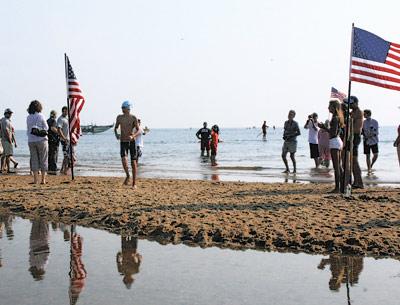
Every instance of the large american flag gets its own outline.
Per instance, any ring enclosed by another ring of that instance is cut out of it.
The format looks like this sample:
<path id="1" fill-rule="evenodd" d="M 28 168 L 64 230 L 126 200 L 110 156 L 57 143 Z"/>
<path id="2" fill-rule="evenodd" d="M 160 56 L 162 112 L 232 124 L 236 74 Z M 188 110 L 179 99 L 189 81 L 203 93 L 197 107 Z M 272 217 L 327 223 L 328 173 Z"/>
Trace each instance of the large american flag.
<path id="1" fill-rule="evenodd" d="M 400 90 L 400 44 L 392 43 L 385 40 L 376 35 L 362 29 L 354 27 L 353 38 L 353 45 L 350 76 L 351 80 L 394 90 Z"/>
<path id="2" fill-rule="evenodd" d="M 334 98 L 336 98 L 343 102 L 343 101 L 346 97 L 346 94 L 342 92 L 341 92 L 335 88 L 333 87 L 331 87 L 331 96 L 329 97 Z"/>
<path id="3" fill-rule="evenodd" d="M 85 99 L 82 94 L 80 87 L 69 60 L 68 56 L 66 56 L 67 66 L 67 88 L 68 92 L 69 112 L 70 121 L 71 141 L 72 144 L 76 144 L 81 134 L 80 121 L 79 115 L 85 103 Z"/>

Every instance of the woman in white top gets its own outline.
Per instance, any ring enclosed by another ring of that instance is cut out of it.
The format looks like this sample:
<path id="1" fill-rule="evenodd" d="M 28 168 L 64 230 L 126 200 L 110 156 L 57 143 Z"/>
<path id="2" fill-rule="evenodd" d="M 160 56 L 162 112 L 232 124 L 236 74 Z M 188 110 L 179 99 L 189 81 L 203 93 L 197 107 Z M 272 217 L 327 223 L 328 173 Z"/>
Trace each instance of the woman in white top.
<path id="1" fill-rule="evenodd" d="M 27 125 L 28 144 L 30 152 L 31 164 L 31 169 L 33 173 L 34 180 L 33 184 L 37 184 L 38 180 L 39 170 L 41 171 L 41 184 L 46 184 L 46 174 L 48 170 L 48 142 L 47 133 L 48 127 L 45 117 L 41 114 L 42 108 L 41 102 L 35 100 L 30 103 L 28 110 Z"/>

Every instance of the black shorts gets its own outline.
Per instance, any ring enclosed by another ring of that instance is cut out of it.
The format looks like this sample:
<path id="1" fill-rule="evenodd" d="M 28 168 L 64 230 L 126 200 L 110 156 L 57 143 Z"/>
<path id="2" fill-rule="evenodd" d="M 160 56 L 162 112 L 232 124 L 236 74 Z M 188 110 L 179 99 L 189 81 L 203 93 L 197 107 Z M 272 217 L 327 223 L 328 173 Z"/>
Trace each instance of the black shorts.
<path id="1" fill-rule="evenodd" d="M 131 161 L 133 161 L 137 160 L 137 153 L 136 148 L 135 141 L 130 141 L 132 142 L 120 142 L 120 152 L 121 158 L 122 158 L 126 157 L 130 152 Z"/>
<path id="2" fill-rule="evenodd" d="M 370 154 L 371 150 L 373 154 L 375 154 L 379 153 L 378 144 L 371 145 L 367 145 L 365 141 L 364 144 L 364 154 Z"/>
<path id="3" fill-rule="evenodd" d="M 315 159 L 313 158 L 318 158 L 319 156 L 319 151 L 318 144 L 315 144 L 309 143 L 310 149 L 310 158 Z"/>
<path id="4" fill-rule="evenodd" d="M 208 141 L 201 141 L 201 149 L 202 151 L 205 150 L 209 151 L 210 149 L 210 141 L 206 140 Z"/>
<path id="5" fill-rule="evenodd" d="M 358 148 L 361 142 L 361 138 L 360 134 L 354 134 L 353 141 L 353 156 L 358 156 Z"/>

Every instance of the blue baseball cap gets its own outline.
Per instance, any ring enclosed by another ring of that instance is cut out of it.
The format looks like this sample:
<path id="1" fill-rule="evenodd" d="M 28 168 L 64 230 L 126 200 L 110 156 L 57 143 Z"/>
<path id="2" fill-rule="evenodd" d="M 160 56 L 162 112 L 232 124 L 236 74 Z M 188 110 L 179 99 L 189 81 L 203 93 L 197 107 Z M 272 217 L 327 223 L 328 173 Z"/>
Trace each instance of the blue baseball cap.
<path id="1" fill-rule="evenodd" d="M 121 108 L 124 109 L 130 109 L 132 106 L 132 104 L 127 100 L 123 102 Z"/>

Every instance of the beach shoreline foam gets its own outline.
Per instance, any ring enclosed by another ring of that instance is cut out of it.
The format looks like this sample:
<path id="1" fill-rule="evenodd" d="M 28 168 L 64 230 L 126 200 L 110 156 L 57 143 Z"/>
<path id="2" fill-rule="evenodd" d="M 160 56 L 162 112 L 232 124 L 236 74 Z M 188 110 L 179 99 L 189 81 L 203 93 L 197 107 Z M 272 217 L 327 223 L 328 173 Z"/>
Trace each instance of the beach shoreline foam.
<path id="1" fill-rule="evenodd" d="M 2 176 L 0 183 L 0 208 L 2 212 L 10 212 L 26 218 L 42 217 L 55 222 L 72 223 L 106 230 L 117 233 L 129 231 L 138 236 L 163 243 L 183 243 L 188 245 L 205 247 L 216 246 L 221 248 L 300 252 L 320 254 L 339 253 L 380 257 L 400 257 L 400 190 L 395 188 L 370 188 L 356 191 L 350 199 L 343 198 L 339 195 L 326 194 L 333 185 L 321 184 L 245 183 L 241 182 L 214 182 L 193 180 L 151 179 L 139 179 L 138 189 L 134 191 L 122 185 L 123 179 L 110 177 L 78 177 L 72 183 L 69 177 L 50 177 L 49 184 L 34 186 L 29 184 L 33 178 L 29 176 Z"/>

